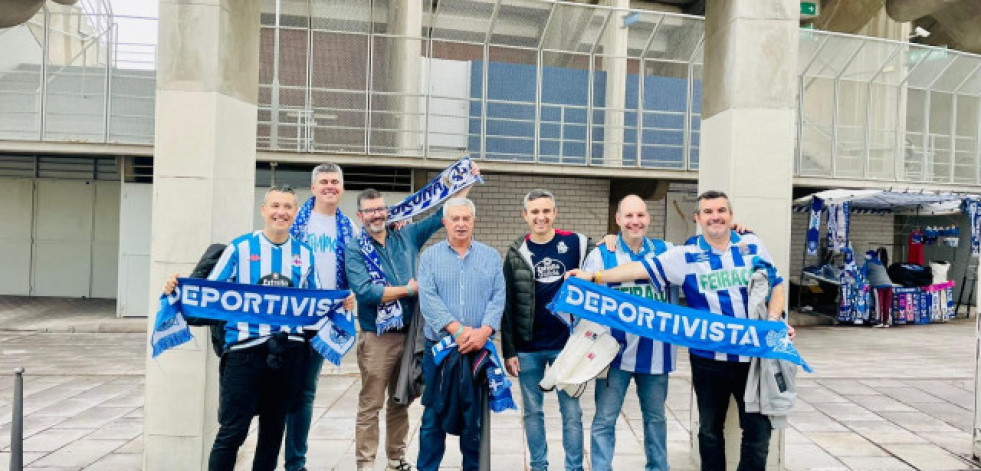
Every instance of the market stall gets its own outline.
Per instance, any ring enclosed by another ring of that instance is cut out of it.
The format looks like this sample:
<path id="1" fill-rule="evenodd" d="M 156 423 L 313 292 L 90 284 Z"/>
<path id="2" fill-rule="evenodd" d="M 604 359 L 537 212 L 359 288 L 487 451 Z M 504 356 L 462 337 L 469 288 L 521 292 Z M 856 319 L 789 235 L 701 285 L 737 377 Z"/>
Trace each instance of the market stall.
<path id="1" fill-rule="evenodd" d="M 956 316 L 961 299 L 954 300 L 955 282 L 948 276 L 951 262 L 967 265 L 958 269 L 971 277 L 962 279 L 962 285 L 971 287 L 966 304 L 970 305 L 977 269 L 981 228 L 981 200 L 978 195 L 911 191 L 873 190 L 847 190 L 839 189 L 820 192 L 794 200 L 793 211 L 810 213 L 803 252 L 798 295 L 798 309 L 802 308 L 807 287 L 820 286 L 837 294 L 833 315 L 842 323 L 881 326 L 943 322 Z M 884 247 L 854 247 L 851 240 L 851 218 L 859 214 L 872 214 L 904 216 L 894 229 L 903 236 L 905 257 L 898 257 L 890 264 Z M 964 243 L 970 243 L 968 255 L 955 261 L 958 246 L 962 244 L 961 229 L 954 217 L 963 213 L 968 216 L 969 240 L 964 233 Z M 930 247 L 929 253 L 945 252 L 943 257 L 924 257 L 924 247 Z M 817 262 L 807 265 L 808 257 Z"/>

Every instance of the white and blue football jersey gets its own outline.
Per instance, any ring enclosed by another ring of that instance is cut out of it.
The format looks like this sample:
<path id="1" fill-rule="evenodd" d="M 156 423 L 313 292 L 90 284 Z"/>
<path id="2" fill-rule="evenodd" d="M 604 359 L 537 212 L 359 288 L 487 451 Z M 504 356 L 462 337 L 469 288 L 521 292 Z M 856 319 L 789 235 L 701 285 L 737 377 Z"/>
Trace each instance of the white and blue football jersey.
<path id="1" fill-rule="evenodd" d="M 739 235 L 733 231 L 727 248 L 720 251 L 710 246 L 703 236 L 699 236 L 689 245 L 675 247 L 654 258 L 641 260 L 655 284 L 660 287 L 669 284 L 680 285 L 685 294 L 687 305 L 692 308 L 737 318 L 747 318 L 748 288 L 752 273 L 752 260 L 757 256 L 772 264 L 772 259 L 758 237 L 753 234 Z M 689 349 L 693 355 L 704 358 L 735 362 L 748 362 L 750 357 L 703 350 Z M 774 286 L 783 282 L 782 278 L 778 275 Z"/>
<path id="2" fill-rule="evenodd" d="M 273 244 L 260 230 L 236 238 L 225 249 L 208 278 L 210 280 L 235 282 L 248 284 L 316 289 L 320 287 L 315 268 L 312 249 L 306 244 L 292 237 L 282 244 Z M 289 333 L 292 339 L 302 340 L 302 327 L 294 327 L 264 324 L 253 324 L 245 322 L 227 322 L 225 329 L 225 347 L 244 348 L 262 343 L 273 333 L 281 331 Z"/>
<path id="3" fill-rule="evenodd" d="M 676 368 L 677 347 L 673 345 L 625 332 L 611 327 L 610 332 L 622 347 L 610 366 L 629 372 L 648 374 L 664 374 L 672 371 Z M 593 250 L 588 256 L 584 264 L 584 270 L 592 272 L 613 268 L 622 264 L 643 259 L 651 259 L 656 255 L 663 253 L 674 245 L 658 239 L 645 239 L 640 253 L 632 254 L 621 236 L 618 240 L 616 250 L 612 252 L 601 246 Z M 670 285 L 668 290 L 661 290 L 650 280 L 637 280 L 632 282 L 610 283 L 607 286 L 625 293 L 665 302 L 678 303 L 678 288 Z"/>

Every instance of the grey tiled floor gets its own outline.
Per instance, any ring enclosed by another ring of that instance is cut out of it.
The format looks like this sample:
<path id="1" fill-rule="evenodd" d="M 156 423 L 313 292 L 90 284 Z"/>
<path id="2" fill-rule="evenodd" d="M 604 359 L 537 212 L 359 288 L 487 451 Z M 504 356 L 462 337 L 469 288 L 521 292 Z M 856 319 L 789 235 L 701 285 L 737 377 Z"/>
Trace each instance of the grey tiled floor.
<path id="1" fill-rule="evenodd" d="M 976 469 L 969 460 L 974 409 L 975 322 L 972 318 L 941 325 L 895 327 L 888 329 L 844 327 L 812 327 L 799 329 L 798 346 L 817 373 L 799 377 L 800 398 L 786 436 L 787 464 L 791 470 L 866 469 Z M 30 470 L 137 470 L 141 468 L 145 333 L 40 333 L 1 331 L 0 336 L 0 371 L 8 372 L 17 365 L 28 369 L 25 386 L 25 462 Z M 354 418 L 359 387 L 351 355 L 341 369 L 333 369 L 321 379 L 311 436 L 309 470 L 354 470 Z M 677 373 L 671 376 L 668 401 L 668 451 L 673 470 L 690 469 L 688 427 L 690 400 L 690 374 L 683 354 Z M 493 469 L 521 470 L 527 460 L 519 414 L 513 413 L 493 416 Z M 616 469 L 631 470 L 644 468 L 637 397 L 630 391 L 618 425 Z M 0 379 L 0 471 L 8 466 L 12 380 L 6 373 Z M 553 397 L 546 401 L 550 463 L 559 470 L 562 460 L 558 406 Z M 411 430 L 409 457 L 416 455 L 421 406 L 410 408 Z M 592 393 L 583 396 L 587 449 L 589 424 L 593 414 Z M 253 434 L 242 451 L 239 469 L 248 469 L 254 444 Z M 448 443 L 446 466 L 460 463 L 454 440 Z"/>

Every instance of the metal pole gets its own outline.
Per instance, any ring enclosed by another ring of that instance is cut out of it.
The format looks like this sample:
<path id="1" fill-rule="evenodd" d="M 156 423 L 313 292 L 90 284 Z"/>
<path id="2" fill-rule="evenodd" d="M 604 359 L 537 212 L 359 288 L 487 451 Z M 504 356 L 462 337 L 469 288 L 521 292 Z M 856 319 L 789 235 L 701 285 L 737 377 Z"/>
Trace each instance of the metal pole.
<path id="1" fill-rule="evenodd" d="M 109 138 L 111 117 L 111 104 L 112 82 L 112 66 L 113 56 L 112 45 L 114 37 L 115 23 L 109 25 L 109 29 L 106 38 L 106 62 L 105 85 L 104 110 L 104 125 L 103 142 L 109 142 Z"/>
<path id="2" fill-rule="evenodd" d="M 42 60 L 40 72 L 39 105 L 39 134 L 38 139 L 43 140 L 45 135 L 46 127 L 46 121 L 45 117 L 47 105 L 47 67 L 49 60 L 49 32 L 50 14 L 46 6 L 43 6 L 44 18 L 42 48 Z"/>
<path id="3" fill-rule="evenodd" d="M 491 457 L 490 448 L 491 442 L 490 413 L 488 391 L 486 388 L 481 388 L 481 403 L 482 415 L 479 454 L 479 462 L 478 467 L 479 471 L 490 471 L 491 467 Z"/>
<path id="4" fill-rule="evenodd" d="M 24 368 L 19 367 L 14 369 L 14 392 L 12 414 L 11 436 L 10 447 L 10 465 L 9 467 L 11 471 L 23 471 L 23 378 Z"/>
<path id="5" fill-rule="evenodd" d="M 275 22 L 273 28 L 273 43 L 272 78 L 270 98 L 270 112 L 269 145 L 270 149 L 279 150 L 280 85 L 279 76 L 280 31 L 281 11 L 281 0 L 276 0 L 275 7 Z"/>
<path id="6" fill-rule="evenodd" d="M 558 3 L 553 3 L 549 11 L 549 14 L 543 27 L 536 52 L 536 74 L 534 130 L 533 161 L 537 164 L 540 160 L 541 120 L 543 93 L 543 69 L 544 65 L 543 48 L 554 13 Z"/>
<path id="7" fill-rule="evenodd" d="M 952 102 L 951 111 L 950 134 L 950 150 L 949 148 L 950 155 L 949 180 L 950 184 L 954 182 L 955 173 L 956 157 L 957 122 L 957 94 L 953 93 L 951 98 Z"/>
<path id="8" fill-rule="evenodd" d="M 489 94 L 488 90 L 489 78 L 489 43 L 496 23 L 501 1 L 497 0 L 494 5 L 486 34 L 482 46 L 482 60 L 481 111 L 480 150 L 480 157 L 486 159 L 487 145 L 486 141 L 487 137 L 488 104 Z"/>

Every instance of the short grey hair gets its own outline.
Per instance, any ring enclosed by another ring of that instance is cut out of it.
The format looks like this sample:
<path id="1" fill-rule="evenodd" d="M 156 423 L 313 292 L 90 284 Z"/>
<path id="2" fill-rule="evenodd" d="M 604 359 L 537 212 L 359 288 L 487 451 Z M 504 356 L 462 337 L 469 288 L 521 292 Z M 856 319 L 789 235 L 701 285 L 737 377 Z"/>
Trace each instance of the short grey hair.
<path id="1" fill-rule="evenodd" d="M 273 192 L 278 192 L 293 195 L 295 200 L 295 192 L 292 186 L 285 184 L 279 184 L 281 185 L 276 185 L 269 188 L 266 191 L 263 198 L 263 205 L 267 204 L 269 194 Z"/>
<path id="2" fill-rule="evenodd" d="M 343 171 L 340 166 L 336 164 L 327 162 L 317 165 L 311 172 L 311 185 L 316 184 L 317 175 L 323 173 L 336 173 L 339 175 L 342 185 L 344 181 Z"/>
<path id="3" fill-rule="evenodd" d="M 469 208 L 473 216 L 476 216 L 476 211 L 475 204 L 469 198 L 461 197 L 448 198 L 444 204 L 444 215 L 447 209 L 451 207 L 463 206 Z"/>
<path id="4" fill-rule="evenodd" d="M 547 198 L 552 200 L 554 206 L 557 207 L 557 203 L 555 197 L 552 193 L 547 190 L 541 189 L 533 189 L 524 196 L 523 203 L 523 208 L 527 210 L 529 202 L 541 198 Z"/>

